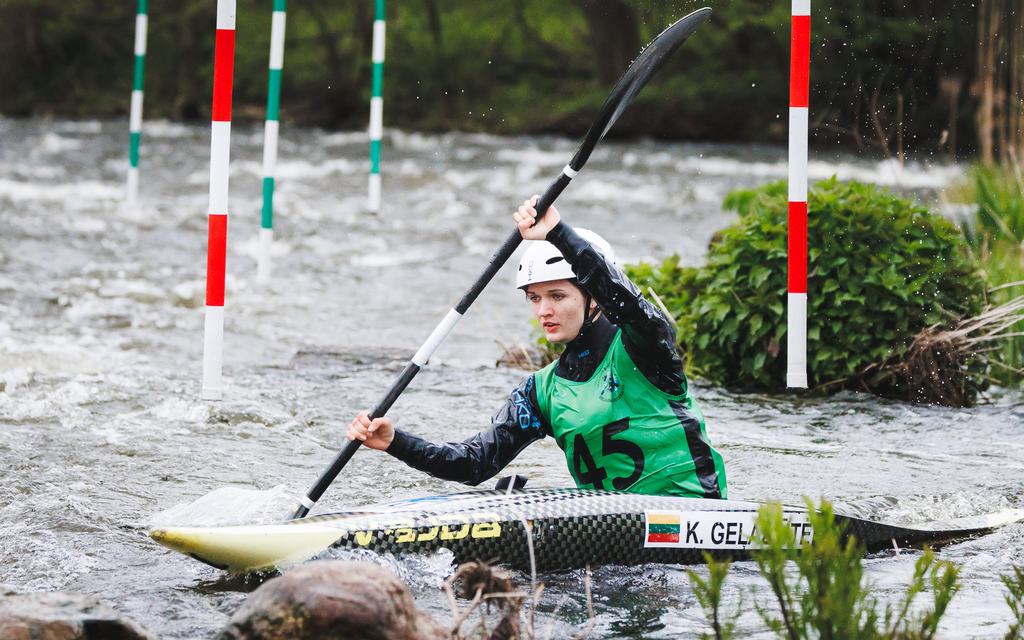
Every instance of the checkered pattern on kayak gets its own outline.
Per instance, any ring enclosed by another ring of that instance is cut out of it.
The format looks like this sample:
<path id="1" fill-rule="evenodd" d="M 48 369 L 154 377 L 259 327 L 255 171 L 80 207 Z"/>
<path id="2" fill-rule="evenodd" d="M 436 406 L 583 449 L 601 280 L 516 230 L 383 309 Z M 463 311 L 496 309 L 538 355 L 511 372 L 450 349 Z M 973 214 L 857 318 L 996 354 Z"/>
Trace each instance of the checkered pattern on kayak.
<path id="1" fill-rule="evenodd" d="M 603 564 L 631 565 L 652 562 L 686 564 L 703 562 L 702 549 L 645 548 L 646 525 L 644 511 L 736 511 L 757 512 L 758 503 L 630 494 L 616 492 L 567 489 L 535 489 L 506 493 L 498 491 L 473 491 L 449 496 L 402 501 L 373 507 L 375 513 L 357 512 L 314 516 L 294 523 L 330 524 L 339 528 L 340 537 L 333 546 L 400 555 L 409 553 L 426 554 L 445 548 L 453 553 L 457 562 L 481 560 L 527 569 L 530 563 L 524 522 L 530 522 L 536 562 L 539 570 L 553 570 Z M 732 552 L 729 557 L 743 557 L 745 552 Z"/>

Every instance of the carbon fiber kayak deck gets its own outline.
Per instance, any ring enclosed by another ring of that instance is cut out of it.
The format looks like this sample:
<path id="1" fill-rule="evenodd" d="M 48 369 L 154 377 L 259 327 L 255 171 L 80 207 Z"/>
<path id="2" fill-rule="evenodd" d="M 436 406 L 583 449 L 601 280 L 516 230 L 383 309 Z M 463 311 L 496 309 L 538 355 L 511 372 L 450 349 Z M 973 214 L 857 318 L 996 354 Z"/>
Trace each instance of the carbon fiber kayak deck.
<path id="1" fill-rule="evenodd" d="M 752 502 L 670 497 L 572 489 L 529 489 L 510 491 L 471 491 L 450 495 L 412 499 L 365 507 L 358 511 L 324 514 L 272 525 L 160 528 L 149 533 L 159 543 L 213 566 L 235 572 L 277 567 L 311 558 L 329 548 L 362 549 L 384 554 L 429 554 L 444 548 L 452 551 L 456 562 L 479 560 L 528 569 L 531 543 L 538 570 L 548 571 L 606 564 L 629 565 L 650 563 L 695 564 L 704 562 L 704 553 L 736 559 L 748 559 L 754 521 L 761 503 Z M 983 534 L 1024 517 L 1024 512 L 1005 512 L 1000 518 L 982 517 L 910 528 L 839 515 L 837 519 L 847 524 L 847 531 L 872 550 L 895 545 L 902 547 L 936 544 Z M 786 507 L 783 514 L 793 531 L 793 546 L 813 538 L 805 507 Z"/>

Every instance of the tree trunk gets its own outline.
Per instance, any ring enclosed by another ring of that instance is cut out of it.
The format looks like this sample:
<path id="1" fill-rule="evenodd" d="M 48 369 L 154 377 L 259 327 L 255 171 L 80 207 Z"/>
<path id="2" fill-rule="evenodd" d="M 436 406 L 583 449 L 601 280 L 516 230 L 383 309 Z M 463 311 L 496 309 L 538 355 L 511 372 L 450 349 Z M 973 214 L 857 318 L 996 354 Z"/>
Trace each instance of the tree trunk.
<path id="1" fill-rule="evenodd" d="M 443 28 L 440 14 L 435 0 L 423 0 L 427 12 L 428 24 L 434 48 L 433 57 L 433 75 L 432 80 L 439 94 L 447 97 L 438 101 L 438 117 L 441 123 L 446 126 L 449 119 L 449 99 L 453 98 L 453 92 L 449 92 L 448 71 L 444 49 Z"/>
<path id="2" fill-rule="evenodd" d="M 196 70 L 202 65 L 212 65 L 212 50 L 210 56 L 200 59 L 201 51 L 205 52 L 205 47 L 201 47 L 197 37 L 203 27 L 211 31 L 215 24 L 215 13 L 202 7 L 198 7 L 193 3 L 180 3 L 172 10 L 176 12 L 175 25 L 177 34 L 176 45 L 177 52 L 174 58 L 174 67 L 175 87 L 173 105 L 174 115 L 178 118 L 189 120 L 199 120 L 203 113 L 199 97 L 207 91 L 212 91 L 212 85 L 204 89 L 196 82 Z"/>
<path id="3" fill-rule="evenodd" d="M 1020 8 L 1016 8 L 1011 11 L 1007 21 L 1011 34 L 1008 53 L 1009 61 L 1008 67 L 1009 77 L 1006 123 L 1007 136 L 1006 161 L 1016 163 L 1021 156 L 1024 121 L 1024 103 L 1022 103 L 1022 77 L 1024 69 L 1024 12 Z"/>
<path id="4" fill-rule="evenodd" d="M 978 76 L 979 106 L 976 118 L 978 131 L 979 149 L 982 163 L 989 167 L 995 162 L 994 145 L 994 101 L 996 70 L 995 63 L 997 44 L 997 36 L 993 32 L 993 24 L 997 19 L 995 9 L 992 5 L 997 0 L 978 0 L 978 37 L 979 47 L 977 77 Z"/>
<path id="5" fill-rule="evenodd" d="M 323 119 L 332 125 L 336 125 L 347 117 L 353 111 L 356 102 L 349 89 L 351 85 L 345 71 L 348 56 L 343 54 L 340 47 L 342 36 L 331 28 L 325 6 L 316 0 L 296 3 L 295 10 L 301 8 L 309 13 L 315 25 L 315 40 L 319 45 L 322 53 L 324 77 L 322 93 L 317 108 L 317 119 Z"/>
<path id="6" fill-rule="evenodd" d="M 957 125 L 959 117 L 959 104 L 964 82 L 963 76 L 957 75 L 952 75 L 940 79 L 940 91 L 947 99 L 948 118 L 946 131 L 940 144 L 944 144 L 949 152 L 950 159 L 955 159 L 957 150 Z"/>
<path id="7" fill-rule="evenodd" d="M 598 78 L 602 84 L 608 85 L 616 81 L 640 51 L 640 41 L 636 17 L 633 7 L 622 0 L 575 0 L 583 13 L 589 28 L 589 41 Z"/>

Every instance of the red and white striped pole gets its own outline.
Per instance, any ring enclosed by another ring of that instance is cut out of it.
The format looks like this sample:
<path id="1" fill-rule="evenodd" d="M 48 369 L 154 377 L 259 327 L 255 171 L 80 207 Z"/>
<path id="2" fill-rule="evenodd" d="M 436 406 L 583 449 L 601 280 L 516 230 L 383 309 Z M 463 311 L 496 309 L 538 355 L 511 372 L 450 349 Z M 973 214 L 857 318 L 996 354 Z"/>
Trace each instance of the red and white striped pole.
<path id="1" fill-rule="evenodd" d="M 219 400 L 222 395 L 222 370 L 227 223 L 228 219 L 229 173 L 233 68 L 235 40 L 236 0 L 217 0 L 217 13 L 211 135 L 206 308 L 204 338 L 202 399 Z"/>
<path id="2" fill-rule="evenodd" d="M 788 289 L 787 342 L 787 388 L 804 388 L 808 386 L 807 365 L 807 227 L 809 88 L 810 38 L 810 16 L 811 0 L 792 0 L 790 91 L 788 179 L 789 206 L 788 211 Z"/>

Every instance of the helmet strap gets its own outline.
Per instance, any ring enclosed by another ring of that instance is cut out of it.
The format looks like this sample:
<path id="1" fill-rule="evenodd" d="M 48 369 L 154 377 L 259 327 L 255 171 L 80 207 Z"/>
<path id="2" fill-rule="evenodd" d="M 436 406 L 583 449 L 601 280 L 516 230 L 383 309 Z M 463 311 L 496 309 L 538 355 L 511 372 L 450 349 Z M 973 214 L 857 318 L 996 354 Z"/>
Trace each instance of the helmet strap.
<path id="1" fill-rule="evenodd" d="M 600 313 L 599 307 L 590 308 L 593 300 L 592 296 L 584 291 L 584 321 L 580 331 L 582 331 L 592 326 L 594 321 Z"/>
<path id="2" fill-rule="evenodd" d="M 581 334 L 593 325 L 594 320 L 596 320 L 600 313 L 600 308 L 596 306 L 591 310 L 591 305 L 593 298 L 579 283 L 575 278 L 569 281 L 583 294 L 584 310 L 584 319 L 580 331 Z"/>

